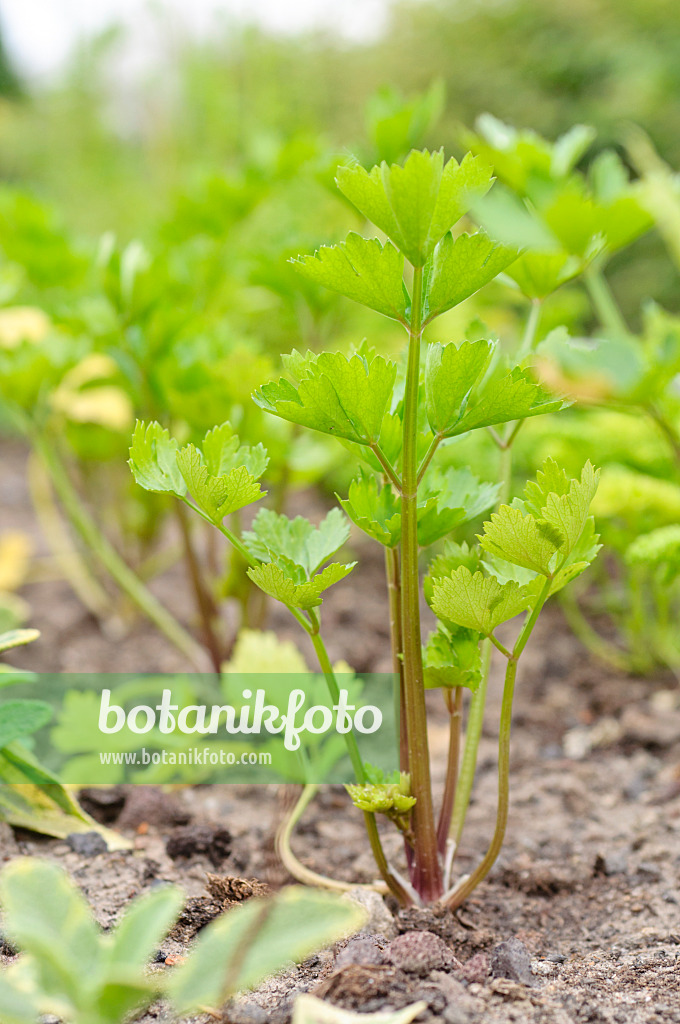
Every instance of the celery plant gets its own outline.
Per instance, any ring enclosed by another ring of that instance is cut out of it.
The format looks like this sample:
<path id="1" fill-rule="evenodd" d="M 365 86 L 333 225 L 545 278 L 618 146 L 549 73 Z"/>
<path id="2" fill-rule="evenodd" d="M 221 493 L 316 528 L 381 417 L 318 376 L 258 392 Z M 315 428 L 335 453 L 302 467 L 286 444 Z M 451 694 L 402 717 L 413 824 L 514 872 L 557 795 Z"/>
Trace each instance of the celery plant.
<path id="1" fill-rule="evenodd" d="M 341 167 L 336 182 L 347 199 L 388 238 L 383 242 L 352 233 L 345 242 L 296 261 L 298 272 L 396 321 L 407 333 L 407 346 L 401 366 L 363 344 L 353 352 L 292 353 L 283 359 L 287 376 L 262 386 L 253 398 L 268 413 L 337 438 L 358 462 L 358 473 L 341 504 L 351 521 L 385 548 L 400 733 L 401 774 L 387 780 L 378 769 L 362 765 L 350 734 L 348 741 L 358 783 L 349 792 L 364 814 L 377 864 L 387 885 L 402 903 L 441 900 L 457 906 L 490 869 L 500 849 L 507 819 L 509 733 L 516 665 L 546 600 L 587 566 L 598 549 L 588 509 L 598 477 L 588 462 L 579 480 L 571 480 L 550 460 L 521 501 L 502 505 L 486 524 L 477 549 L 448 542 L 433 562 L 424 590 L 440 622 L 424 648 L 421 637 L 419 554 L 496 504 L 498 487 L 478 481 L 469 468 L 438 465 L 439 450 L 473 430 L 490 430 L 562 408 L 562 403 L 538 385 L 525 365 L 507 365 L 496 343 L 474 332 L 459 344 L 430 343 L 423 359 L 423 332 L 435 319 L 477 291 L 516 259 L 517 251 L 480 233 L 454 235 L 451 230 L 492 184 L 491 169 L 478 157 L 445 161 L 441 152 L 413 151 L 402 165 L 381 165 L 368 172 L 358 165 Z M 239 446 L 227 424 L 209 433 L 200 448 L 182 447 L 156 424 L 137 426 L 130 463 L 138 481 L 148 489 L 172 491 L 218 528 L 244 554 L 252 582 L 286 606 L 311 637 L 332 693 L 336 685 L 321 636 L 322 592 L 351 573 L 354 564 L 326 563 L 347 537 L 347 523 L 338 509 L 318 527 L 265 509 L 258 513 L 249 532 L 240 536 L 223 518 L 262 497 L 258 481 L 267 468 L 262 455 Z M 481 652 L 494 644 L 507 660 L 499 755 L 499 800 L 497 824 L 490 849 L 468 881 L 449 887 L 450 870 L 471 789 L 475 752 L 484 710 L 483 700 L 474 705 L 468 723 L 468 755 L 458 779 L 463 687 L 478 691 L 485 675 Z M 425 695 L 427 688 L 442 688 L 451 717 L 451 748 L 444 802 L 437 824 L 431 786 Z M 405 835 L 409 879 L 386 863 L 374 821 L 381 812 Z M 497 626 L 521 614 L 525 616 L 518 638 L 509 648 L 496 636 Z"/>

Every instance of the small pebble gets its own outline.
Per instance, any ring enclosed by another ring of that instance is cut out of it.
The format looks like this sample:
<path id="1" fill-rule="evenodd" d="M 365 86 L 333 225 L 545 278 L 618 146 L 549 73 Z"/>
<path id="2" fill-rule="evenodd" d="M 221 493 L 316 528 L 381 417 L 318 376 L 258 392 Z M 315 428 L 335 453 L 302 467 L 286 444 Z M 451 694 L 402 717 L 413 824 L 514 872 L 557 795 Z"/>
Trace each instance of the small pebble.
<path id="1" fill-rule="evenodd" d="M 534 980 L 531 970 L 531 960 L 529 952 L 521 941 L 515 937 L 513 937 L 501 943 L 491 952 L 490 961 L 491 972 L 494 979 L 504 979 L 530 986 L 534 984 Z"/>
<path id="2" fill-rule="evenodd" d="M 96 831 L 84 833 L 71 833 L 66 838 L 67 845 L 76 853 L 84 857 L 90 858 L 108 852 L 108 847 L 103 837 Z"/>
<path id="3" fill-rule="evenodd" d="M 386 961 L 384 952 L 376 937 L 360 935 L 348 941 L 347 945 L 339 951 L 335 961 L 335 970 L 355 964 L 382 964 Z"/>

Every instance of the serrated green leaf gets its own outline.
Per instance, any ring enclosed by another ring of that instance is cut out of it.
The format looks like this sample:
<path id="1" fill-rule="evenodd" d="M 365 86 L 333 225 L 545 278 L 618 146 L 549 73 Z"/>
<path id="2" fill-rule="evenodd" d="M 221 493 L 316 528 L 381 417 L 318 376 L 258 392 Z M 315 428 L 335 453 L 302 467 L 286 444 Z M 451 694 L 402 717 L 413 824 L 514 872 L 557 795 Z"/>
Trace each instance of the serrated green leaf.
<path id="1" fill-rule="evenodd" d="M 344 564 L 331 563 L 309 581 L 297 584 L 282 567 L 273 563 L 264 565 L 248 568 L 247 573 L 251 580 L 268 595 L 290 607 L 306 610 L 319 606 L 322 602 L 321 594 L 330 586 L 346 577 L 357 563 Z"/>
<path id="2" fill-rule="evenodd" d="M 170 437 L 169 432 L 156 422 L 146 423 L 137 420 L 130 450 L 129 465 L 138 484 L 147 490 L 160 493 L 167 492 L 183 498 L 186 493 L 186 487 L 180 471 L 177 465 L 176 457 L 179 445 L 176 440 Z"/>
<path id="3" fill-rule="evenodd" d="M 175 970 L 168 984 L 168 993 L 173 1005 L 181 1013 L 205 1006 L 220 1007 L 228 996 L 239 990 L 253 987 L 266 976 L 278 970 L 292 959 L 299 960 L 325 944 L 356 931 L 364 922 L 365 916 L 356 905 L 328 894 L 298 887 L 284 890 L 269 901 L 252 900 L 233 909 L 210 924 L 202 931 L 186 962 Z"/>
<path id="4" fill-rule="evenodd" d="M 402 165 L 384 163 L 368 172 L 358 165 L 339 168 L 336 180 L 341 191 L 363 214 L 388 235 L 398 248 L 415 267 L 423 266 L 444 234 L 468 211 L 474 202 L 488 191 L 492 182 L 492 170 L 479 159 L 467 153 L 460 165 L 452 158 L 445 164 L 442 150 L 433 153 L 413 150 Z"/>
<path id="5" fill-rule="evenodd" d="M 481 658 L 479 646 L 479 633 L 471 630 L 462 628 L 450 631 L 440 624 L 436 631 L 430 634 L 423 653 L 424 667 L 424 683 L 427 688 L 443 687 L 448 688 L 462 686 L 470 689 L 474 692 L 478 687 L 481 680 Z"/>
<path id="6" fill-rule="evenodd" d="M 240 466 L 221 476 L 212 475 L 205 464 L 201 453 L 194 445 L 190 444 L 176 453 L 177 466 L 196 504 L 212 522 L 218 524 L 228 515 L 262 498 L 267 493 L 262 491 L 259 484 L 244 466 Z"/>
<path id="7" fill-rule="evenodd" d="M 353 232 L 347 238 L 345 242 L 332 247 L 322 247 L 312 256 L 303 256 L 291 261 L 297 271 L 306 278 L 333 290 L 386 316 L 406 324 L 406 299 L 403 277 L 404 257 L 388 242 L 383 247 L 377 239 L 366 239 Z"/>
<path id="8" fill-rule="evenodd" d="M 538 518 L 542 518 L 542 511 L 550 493 L 561 495 L 568 494 L 570 483 L 565 470 L 552 458 L 548 457 L 537 472 L 535 481 L 529 481 L 526 485 L 524 507 L 526 511 Z"/>
<path id="9" fill-rule="evenodd" d="M 348 539 L 350 531 L 349 523 L 340 509 L 331 509 L 317 528 L 302 516 L 291 519 L 270 509 L 261 509 L 253 521 L 252 530 L 243 534 L 243 540 L 252 555 L 263 562 L 282 556 L 304 569 L 306 577 L 311 577 Z"/>
<path id="10" fill-rule="evenodd" d="M 543 510 L 541 519 L 561 534 L 564 539 L 560 546 L 561 554 L 569 554 L 577 543 L 584 529 L 589 513 L 590 505 L 598 487 L 600 472 L 588 461 L 583 468 L 580 480 L 571 480 L 567 494 L 548 493 Z"/>
<path id="11" fill-rule="evenodd" d="M 361 444 L 369 444 L 378 440 L 384 416 L 389 406 L 396 376 L 396 365 L 379 356 L 366 357 L 355 353 L 350 359 L 340 353 L 323 353 L 306 367 L 307 374 L 296 387 L 284 379 L 264 385 L 253 397 L 259 407 L 284 419 Z"/>
<path id="12" fill-rule="evenodd" d="M 52 707 L 44 701 L 32 700 L 10 700 L 0 704 L 0 749 L 16 740 L 34 733 L 45 725 L 52 718 Z"/>
<path id="13" fill-rule="evenodd" d="M 564 543 L 565 537 L 559 530 L 546 524 L 521 510 L 504 504 L 497 512 L 492 514 L 490 521 L 484 523 L 484 532 L 479 539 L 481 548 L 494 556 L 549 577 L 552 573 L 554 556 Z"/>
<path id="14" fill-rule="evenodd" d="M 226 422 L 207 432 L 201 444 L 201 449 L 208 472 L 214 476 L 220 476 L 242 466 L 256 479 L 260 478 L 267 467 L 269 460 L 266 450 L 260 442 L 256 446 L 241 445 L 230 423 Z"/>
<path id="15" fill-rule="evenodd" d="M 474 574 L 480 567 L 480 553 L 477 547 L 470 548 L 466 541 L 461 544 L 447 540 L 442 551 L 435 556 L 429 564 L 427 572 L 423 580 L 423 591 L 428 604 L 432 604 L 433 581 L 438 578 L 448 576 L 461 565 L 465 565 Z"/>
<path id="16" fill-rule="evenodd" d="M 394 548 L 399 544 L 401 536 L 401 525 L 400 500 L 391 486 L 379 487 L 376 477 L 362 473 L 351 482 L 347 499 L 339 499 L 343 508 L 352 521 L 369 536 L 376 540 L 385 547 Z"/>
<path id="17" fill-rule="evenodd" d="M 488 340 L 464 341 L 459 345 L 452 343 L 445 345 L 433 343 L 428 346 L 425 379 L 426 410 L 429 424 L 435 434 L 444 434 L 460 420 L 463 403 L 488 366 L 494 347 Z"/>
<path id="18" fill-rule="evenodd" d="M 502 584 L 492 576 L 485 576 L 480 570 L 472 574 L 466 566 L 460 566 L 450 576 L 433 580 L 432 607 L 436 615 L 441 619 L 489 636 L 499 624 L 528 609 L 535 598 L 535 592 L 531 587 L 521 586 L 513 581 Z"/>
<path id="19" fill-rule="evenodd" d="M 497 381 L 490 383 L 470 405 L 456 424 L 445 431 L 444 436 L 449 437 L 457 436 L 471 430 L 558 411 L 566 404 L 560 399 L 554 399 L 524 371 L 515 367 L 509 374 Z"/>
<path id="20" fill-rule="evenodd" d="M 490 239 L 485 232 L 480 231 L 472 235 L 464 234 L 454 239 L 450 232 L 446 233 L 436 246 L 430 262 L 426 265 L 425 274 L 423 319 L 425 323 L 462 302 L 492 280 L 518 257 L 517 250 Z"/>

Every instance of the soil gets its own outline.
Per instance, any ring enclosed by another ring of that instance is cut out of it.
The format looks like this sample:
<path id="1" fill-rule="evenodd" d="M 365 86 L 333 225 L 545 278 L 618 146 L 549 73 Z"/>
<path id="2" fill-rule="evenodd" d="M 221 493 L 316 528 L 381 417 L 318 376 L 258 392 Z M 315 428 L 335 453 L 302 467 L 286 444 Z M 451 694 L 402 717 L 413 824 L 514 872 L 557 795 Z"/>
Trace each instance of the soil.
<path id="1" fill-rule="evenodd" d="M 376 897 L 365 933 L 287 970 L 225 1010 L 224 1024 L 287 1024 L 295 994 L 309 990 L 340 1006 L 363 1011 L 401 1006 L 422 998 L 428 1006 L 418 1019 L 461 1024 L 582 1024 L 680 1022 L 680 693 L 674 677 L 628 678 L 595 662 L 570 635 L 555 605 L 543 616 L 520 667 L 512 747 L 512 805 L 506 845 L 489 878 L 458 913 L 416 909 L 399 912 Z M 0 862 L 22 853 L 47 857 L 62 864 L 82 888 L 103 928 L 110 927 L 133 896 L 162 881 L 179 882 L 188 894 L 187 907 L 151 970 L 173 970 L 163 961 L 185 951 L 197 929 L 238 902 L 290 881 L 274 856 L 273 835 L 287 794 L 282 787 L 212 786 L 163 792 L 142 788 L 85 794 L 89 809 L 134 839 L 132 852 L 74 851 L 68 844 L 0 826 Z M 124 639 L 108 636 L 60 578 L 29 583 L 22 591 L 43 638 L 12 659 L 37 670 L 178 670 L 186 667 L 165 640 L 144 623 L 132 622 Z M 332 658 L 344 657 L 359 670 L 390 670 L 380 553 L 353 537 L 361 562 L 358 588 L 337 586 L 323 607 Z M 326 788 L 308 810 L 293 844 L 300 859 L 312 868 L 354 884 L 373 881 L 375 874 L 362 831 L 362 821 L 340 788 Z M 496 798 L 495 737 L 500 699 L 500 664 L 496 663 L 473 800 L 458 863 L 461 874 L 472 869 L 492 833 Z M 0 529 L 20 528 L 33 534 L 39 556 L 46 553 L 25 492 L 22 448 L 4 443 L 0 503 Z M 441 789 L 447 727 L 435 693 L 431 695 L 431 733 L 437 793 Z M 178 567 L 154 585 L 184 621 L 191 617 Z M 385 830 L 385 846 L 396 863 L 401 853 L 397 835 Z M 273 614 L 269 625 L 300 641 L 284 619 Z M 162 1005 L 145 1015 L 144 1024 L 164 1019 Z"/>

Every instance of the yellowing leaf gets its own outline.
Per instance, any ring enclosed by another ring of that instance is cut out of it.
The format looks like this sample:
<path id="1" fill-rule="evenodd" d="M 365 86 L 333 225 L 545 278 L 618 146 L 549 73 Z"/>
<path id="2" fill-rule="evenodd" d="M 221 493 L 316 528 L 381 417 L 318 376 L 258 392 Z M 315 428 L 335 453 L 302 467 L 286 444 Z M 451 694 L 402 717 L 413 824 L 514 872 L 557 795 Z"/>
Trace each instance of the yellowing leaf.
<path id="1" fill-rule="evenodd" d="M 29 565 L 30 558 L 33 552 L 33 542 L 28 535 L 20 531 L 5 531 L 0 537 L 0 591 L 10 592 L 19 588 L 25 580 Z"/>
<path id="2" fill-rule="evenodd" d="M 41 341 L 48 335 L 51 325 L 49 317 L 39 308 L 25 306 L 19 306 L 0 309 L 0 348 L 11 349 L 18 347 L 24 341 L 36 343 Z"/>

